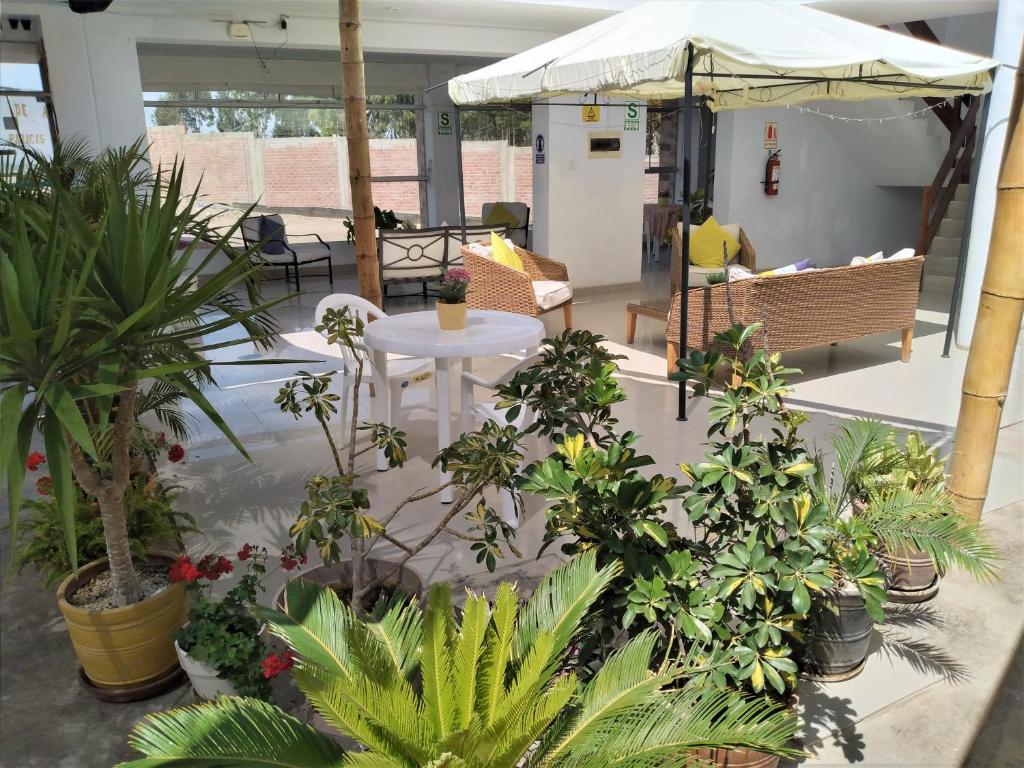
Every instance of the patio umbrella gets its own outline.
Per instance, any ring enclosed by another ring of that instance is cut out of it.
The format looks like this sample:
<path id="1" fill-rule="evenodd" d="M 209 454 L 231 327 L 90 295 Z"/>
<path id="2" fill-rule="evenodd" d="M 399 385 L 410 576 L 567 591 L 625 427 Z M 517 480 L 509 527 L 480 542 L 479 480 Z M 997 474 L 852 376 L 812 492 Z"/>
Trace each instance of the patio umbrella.
<path id="1" fill-rule="evenodd" d="M 990 71 L 998 62 L 815 10 L 798 3 L 761 0 L 653 0 L 448 82 L 449 94 L 456 105 L 527 101 L 569 94 L 596 94 L 648 100 L 683 98 L 683 220 L 681 274 L 680 346 L 685 355 L 689 244 L 691 109 L 695 91 L 712 110 L 784 105 L 824 99 L 851 100 L 913 96 L 943 97 L 966 93 L 980 94 L 991 89 Z M 685 382 L 680 382 L 679 419 L 685 418 Z M 459 152 L 460 196 L 463 179 Z"/>

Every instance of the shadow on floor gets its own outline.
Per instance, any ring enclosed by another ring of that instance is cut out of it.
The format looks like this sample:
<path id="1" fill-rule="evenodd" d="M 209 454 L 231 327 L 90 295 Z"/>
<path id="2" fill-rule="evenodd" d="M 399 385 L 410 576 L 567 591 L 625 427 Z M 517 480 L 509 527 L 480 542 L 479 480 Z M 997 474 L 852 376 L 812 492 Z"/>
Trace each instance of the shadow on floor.
<path id="1" fill-rule="evenodd" d="M 987 715 L 970 748 L 963 768 L 1018 768 L 1024 765 L 1024 636 L 1018 640 L 1013 658 L 1005 674 L 997 694 L 992 701 Z"/>

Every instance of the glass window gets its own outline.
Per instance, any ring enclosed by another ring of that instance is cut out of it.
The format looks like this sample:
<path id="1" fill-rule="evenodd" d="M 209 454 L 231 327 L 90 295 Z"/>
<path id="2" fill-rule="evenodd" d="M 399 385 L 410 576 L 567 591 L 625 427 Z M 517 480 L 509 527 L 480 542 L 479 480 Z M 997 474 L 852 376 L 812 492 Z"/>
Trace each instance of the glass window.
<path id="1" fill-rule="evenodd" d="M 522 110 L 509 108 L 463 109 L 460 113 L 466 217 L 468 223 L 480 223 L 483 204 L 499 201 L 523 202 L 532 207 L 532 182 L 533 166 L 532 143 L 532 114 L 528 107 Z"/>
<path id="2" fill-rule="evenodd" d="M 337 221 L 351 213 L 344 111 L 339 100 L 232 90 L 220 91 L 144 94 L 151 156 L 155 164 L 170 164 L 176 156 L 186 160 L 186 182 L 199 184 L 204 198 L 238 208 L 258 201 L 262 209 L 303 218 L 305 227 L 311 226 L 310 218 L 323 218 L 317 233 L 333 233 Z M 417 102 L 411 94 L 368 96 L 368 123 L 375 204 L 415 224 L 420 223 L 424 178 L 420 169 L 420 140 L 417 135 Z"/>
<path id="3" fill-rule="evenodd" d="M 0 148 L 0 157 L 5 165 L 12 162 L 17 163 L 23 154 L 18 147 L 23 144 L 49 156 L 53 153 L 53 126 L 49 106 L 50 98 L 41 64 L 37 61 L 24 61 L 38 56 L 38 47 L 34 44 L 19 44 L 0 46 L 0 118 L 3 127 L 0 135 L 5 143 Z M 10 60 L 16 56 L 18 61 Z"/>

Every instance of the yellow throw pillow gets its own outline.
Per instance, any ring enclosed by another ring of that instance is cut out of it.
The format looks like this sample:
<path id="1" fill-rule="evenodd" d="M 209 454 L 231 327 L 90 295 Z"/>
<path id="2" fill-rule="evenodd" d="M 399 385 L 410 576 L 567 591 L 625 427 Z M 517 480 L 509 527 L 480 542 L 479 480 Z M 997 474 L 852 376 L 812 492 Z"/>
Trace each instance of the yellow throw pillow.
<path id="1" fill-rule="evenodd" d="M 733 260 L 739 252 L 741 247 L 739 242 L 718 224 L 712 215 L 699 227 L 690 239 L 690 263 L 694 266 L 705 268 L 720 268 L 724 266 L 721 246 L 725 243 L 729 263 Z"/>
<path id="2" fill-rule="evenodd" d="M 491 232 L 492 259 L 498 263 L 516 270 L 517 272 L 525 273 L 525 269 L 521 259 L 517 253 L 507 245 L 503 239 L 496 232 Z"/>

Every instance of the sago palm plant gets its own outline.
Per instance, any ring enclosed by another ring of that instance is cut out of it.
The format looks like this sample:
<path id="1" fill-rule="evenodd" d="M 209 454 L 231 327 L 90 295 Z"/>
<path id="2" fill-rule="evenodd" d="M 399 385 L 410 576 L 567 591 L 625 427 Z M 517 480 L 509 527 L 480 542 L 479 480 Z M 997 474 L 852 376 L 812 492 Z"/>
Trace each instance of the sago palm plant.
<path id="1" fill-rule="evenodd" d="M 909 545 L 928 554 L 940 576 L 952 568 L 957 568 L 977 579 L 986 580 L 995 577 L 1000 556 L 985 535 L 980 523 L 966 518 L 959 513 L 952 498 L 944 489 L 944 476 L 935 450 L 926 446 L 917 434 L 910 435 L 904 448 L 898 448 L 893 428 L 875 419 L 859 418 L 846 423 L 830 437 L 836 460 L 832 503 L 838 512 L 856 511 L 856 517 L 887 550 L 894 553 Z"/>
<path id="2" fill-rule="evenodd" d="M 501 583 L 492 602 L 469 592 L 461 612 L 455 614 L 448 585 L 434 585 L 423 612 L 416 603 L 393 606 L 377 623 L 361 619 L 330 591 L 297 579 L 288 586 L 288 612 L 261 611 L 274 633 L 285 640 L 299 657 L 293 672 L 297 684 L 329 724 L 362 745 L 366 751 L 346 753 L 336 742 L 270 705 L 251 699 L 229 699 L 152 715 L 136 727 L 129 742 L 147 757 L 127 763 L 122 768 L 233 766 L 276 766 L 390 768 L 554 768 L 683 766 L 695 760 L 691 750 L 703 747 L 746 747 L 778 754 L 794 754 L 787 746 L 795 730 L 795 717 L 780 707 L 721 689 L 685 685 L 681 677 L 689 671 L 681 664 L 653 659 L 656 637 L 650 632 L 636 636 L 610 656 L 587 684 L 566 666 L 568 652 L 589 610 L 621 569 L 616 562 L 598 570 L 592 551 L 549 573 L 523 608 L 514 584 Z"/>
<path id="3" fill-rule="evenodd" d="M 152 176 L 150 185 L 141 187 L 124 175 L 139 161 L 137 146 L 98 161 L 92 170 L 82 170 L 80 159 L 44 168 L 24 164 L 14 176 L 0 178 L 0 287 L 3 296 L 0 311 L 0 420 L 3 424 L 0 463 L 7 476 L 12 532 L 15 536 L 26 460 L 35 428 L 42 433 L 55 493 L 65 521 L 65 544 L 73 567 L 77 567 L 74 521 L 76 491 L 72 479 L 100 503 L 115 605 L 137 602 L 140 594 L 128 544 L 123 500 L 130 476 L 130 458 L 140 387 L 147 381 L 188 398 L 244 453 L 240 443 L 203 393 L 202 384 L 213 382 L 207 352 L 244 343 L 270 347 L 277 327 L 267 312 L 273 303 L 252 303 L 231 293 L 233 286 L 251 281 L 258 268 L 229 244 L 234 228 L 221 235 L 210 230 L 197 205 L 197 195 L 182 192 L 182 166 Z M 200 284 L 197 277 L 215 257 L 229 257 Z M 199 237 L 212 246 L 200 264 L 192 263 Z M 179 248 L 186 234 L 199 235 L 193 244 Z M 212 340 L 222 331 L 228 340 Z"/>

